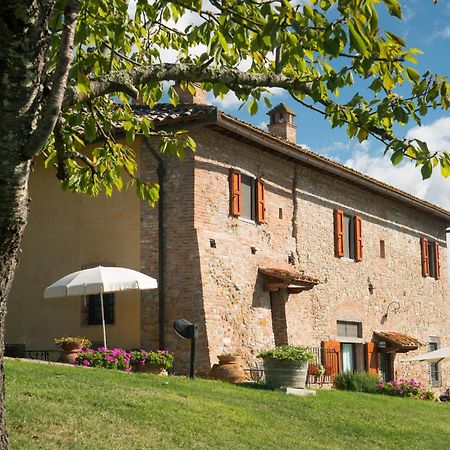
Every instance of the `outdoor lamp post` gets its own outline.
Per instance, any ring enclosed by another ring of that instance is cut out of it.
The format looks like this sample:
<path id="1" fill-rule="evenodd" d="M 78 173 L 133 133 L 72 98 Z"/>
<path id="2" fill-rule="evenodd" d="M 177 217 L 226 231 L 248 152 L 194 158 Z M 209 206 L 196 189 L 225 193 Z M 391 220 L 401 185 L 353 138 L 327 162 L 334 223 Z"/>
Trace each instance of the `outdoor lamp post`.
<path id="1" fill-rule="evenodd" d="M 191 339 L 190 369 L 190 378 L 195 379 L 195 352 L 196 340 L 198 336 L 198 325 L 193 324 L 185 319 L 179 319 L 174 322 L 174 327 L 177 334 L 181 337 L 185 339 Z"/>

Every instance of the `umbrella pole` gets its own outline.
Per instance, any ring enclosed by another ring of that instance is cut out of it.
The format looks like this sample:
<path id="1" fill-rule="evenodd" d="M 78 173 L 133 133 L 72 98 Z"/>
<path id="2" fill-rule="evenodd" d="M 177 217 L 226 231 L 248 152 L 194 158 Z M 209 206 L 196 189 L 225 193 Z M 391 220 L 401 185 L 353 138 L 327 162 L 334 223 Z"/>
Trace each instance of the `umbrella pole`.
<path id="1" fill-rule="evenodd" d="M 106 333 L 105 321 L 104 312 L 103 294 L 104 293 L 100 292 L 101 311 L 102 318 L 103 334 L 104 347 L 107 348 Z"/>

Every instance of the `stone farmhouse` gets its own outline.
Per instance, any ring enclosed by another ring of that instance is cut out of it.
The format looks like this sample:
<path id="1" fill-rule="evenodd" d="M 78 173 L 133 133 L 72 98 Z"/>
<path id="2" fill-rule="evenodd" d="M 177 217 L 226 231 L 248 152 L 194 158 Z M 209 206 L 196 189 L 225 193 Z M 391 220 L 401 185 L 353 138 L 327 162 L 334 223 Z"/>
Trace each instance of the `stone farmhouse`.
<path id="1" fill-rule="evenodd" d="M 37 161 L 30 186 L 32 200 L 30 219 L 23 245 L 22 260 L 10 298 L 7 326 L 7 344 L 25 343 L 28 349 L 51 349 L 54 336 L 83 335 L 94 341 L 102 341 L 98 297 L 43 300 L 43 288 L 67 273 L 95 264 L 124 266 L 143 271 L 159 280 L 159 291 L 105 295 L 108 334 L 110 346 L 155 348 L 164 347 L 176 352 L 176 371 L 186 371 L 189 346 L 173 330 L 173 321 L 182 317 L 198 325 L 200 333 L 197 349 L 198 370 L 206 373 L 220 353 L 239 352 L 248 366 L 254 365 L 259 351 L 280 344 L 300 344 L 317 348 L 326 371 L 365 370 L 380 374 L 384 379 L 414 376 L 441 388 L 450 382 L 450 366 L 442 364 L 408 363 L 406 357 L 450 344 L 450 311 L 448 291 L 446 229 L 450 224 L 450 212 L 296 145 L 295 114 L 282 104 L 269 111 L 268 133 L 205 104 L 205 94 L 199 88 L 194 96 L 179 88 L 180 105 L 136 106 L 135 113 L 148 115 L 160 129 L 188 129 L 198 145 L 195 153 L 187 154 L 184 161 L 157 152 L 157 143 L 140 137 L 135 143 L 142 177 L 161 182 L 161 202 L 153 209 L 138 200 L 132 190 L 112 195 L 111 199 L 86 197 L 60 191 L 51 171 L 43 171 L 42 161 Z"/>

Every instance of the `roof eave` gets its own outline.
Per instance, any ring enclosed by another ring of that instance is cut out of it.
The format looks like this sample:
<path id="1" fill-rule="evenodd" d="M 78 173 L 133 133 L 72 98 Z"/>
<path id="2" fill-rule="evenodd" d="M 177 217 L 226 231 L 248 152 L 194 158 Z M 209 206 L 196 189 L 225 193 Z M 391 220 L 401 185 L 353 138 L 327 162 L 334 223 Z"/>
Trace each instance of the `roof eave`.
<path id="1" fill-rule="evenodd" d="M 263 131 L 258 132 L 254 127 L 246 126 L 238 120 L 234 121 L 230 117 L 219 114 L 217 118 L 217 125 L 241 136 L 251 139 L 259 144 L 293 159 L 304 163 L 362 186 L 372 191 L 403 202 L 420 210 L 429 213 L 445 222 L 446 226 L 450 226 L 450 213 L 436 206 L 387 185 L 374 179 L 369 179 L 364 175 L 326 159 L 322 159 L 319 155 L 313 155 L 301 150 L 301 147 L 287 142 L 280 142 L 280 140 Z"/>

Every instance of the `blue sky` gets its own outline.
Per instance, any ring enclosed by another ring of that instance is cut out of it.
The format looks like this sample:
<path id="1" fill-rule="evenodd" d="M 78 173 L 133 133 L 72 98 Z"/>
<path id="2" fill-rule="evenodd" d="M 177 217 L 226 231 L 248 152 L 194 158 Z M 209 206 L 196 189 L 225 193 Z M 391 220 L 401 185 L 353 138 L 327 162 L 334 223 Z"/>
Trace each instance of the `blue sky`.
<path id="1" fill-rule="evenodd" d="M 296 112 L 297 143 L 305 145 L 312 150 L 344 163 L 372 176 L 446 208 L 450 210 L 450 179 L 443 179 L 438 169 L 430 180 L 425 181 L 421 180 L 420 171 L 411 163 L 403 163 L 399 166 L 393 167 L 388 157 L 383 157 L 383 149 L 378 142 L 369 140 L 362 144 L 349 140 L 344 129 L 332 129 L 326 120 L 317 114 L 303 108 L 280 90 L 276 90 L 271 100 L 273 105 L 283 102 Z M 418 55 L 418 64 L 414 67 L 421 73 L 429 69 L 441 75 L 448 76 L 450 71 L 450 1 L 440 0 L 436 5 L 430 0 L 403 0 L 404 19 L 400 21 L 380 13 L 380 24 L 382 28 L 392 31 L 405 39 L 408 47 L 415 47 L 424 51 L 424 55 Z M 434 148 L 445 148 L 450 150 L 450 111 L 439 110 L 431 112 L 424 118 L 421 130 L 412 122 L 398 131 L 403 135 L 420 138 L 426 141 Z M 262 128 L 267 122 L 267 109 L 262 101 L 258 112 L 254 117 L 248 114 L 246 106 L 239 110 L 240 102 L 230 93 L 223 102 L 208 95 L 208 100 L 228 113 Z"/>

